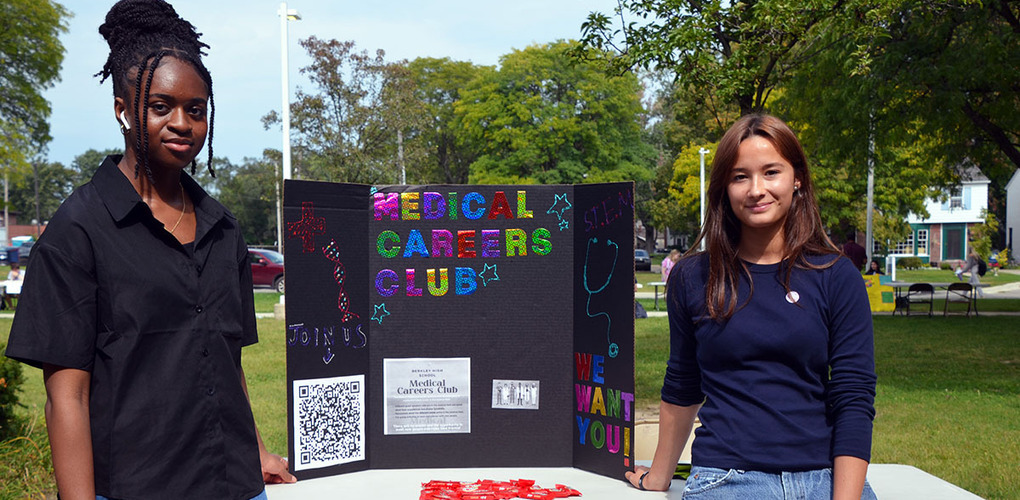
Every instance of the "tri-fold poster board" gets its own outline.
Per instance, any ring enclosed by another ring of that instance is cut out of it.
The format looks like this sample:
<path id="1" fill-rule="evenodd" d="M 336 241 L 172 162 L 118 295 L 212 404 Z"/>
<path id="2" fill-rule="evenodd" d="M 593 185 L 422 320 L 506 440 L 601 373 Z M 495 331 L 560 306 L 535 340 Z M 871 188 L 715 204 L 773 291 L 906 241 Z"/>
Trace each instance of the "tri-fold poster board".
<path id="1" fill-rule="evenodd" d="M 634 461 L 634 192 L 632 183 L 573 185 L 463 185 L 375 186 L 287 180 L 285 186 L 286 323 L 289 451 L 291 470 L 300 480 L 376 468 L 573 467 L 621 479 Z"/>

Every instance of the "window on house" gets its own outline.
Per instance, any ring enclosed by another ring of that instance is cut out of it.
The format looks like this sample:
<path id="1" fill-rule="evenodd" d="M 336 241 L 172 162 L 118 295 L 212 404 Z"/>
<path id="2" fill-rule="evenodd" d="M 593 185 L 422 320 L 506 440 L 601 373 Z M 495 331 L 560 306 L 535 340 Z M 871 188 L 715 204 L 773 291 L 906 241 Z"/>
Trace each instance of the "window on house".
<path id="1" fill-rule="evenodd" d="M 928 229 L 920 229 L 916 231 L 917 247 L 917 255 L 929 255 L 928 246 Z"/>
<path id="2" fill-rule="evenodd" d="M 897 254 L 904 254 L 913 255 L 914 241 L 914 234 L 915 233 L 911 232 L 906 239 L 899 242 L 892 248 L 892 253 Z"/>
<path id="3" fill-rule="evenodd" d="M 951 209 L 964 208 L 963 195 L 962 188 L 957 187 L 953 189 L 950 194 L 949 207 Z"/>

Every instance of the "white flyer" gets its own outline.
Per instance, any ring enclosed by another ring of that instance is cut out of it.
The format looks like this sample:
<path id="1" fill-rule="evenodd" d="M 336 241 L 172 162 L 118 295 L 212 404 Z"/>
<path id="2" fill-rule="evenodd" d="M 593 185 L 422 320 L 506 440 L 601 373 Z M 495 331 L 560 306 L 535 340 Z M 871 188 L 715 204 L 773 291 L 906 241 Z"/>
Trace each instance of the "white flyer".
<path id="1" fill-rule="evenodd" d="M 385 389 L 384 408 L 384 435 L 470 433 L 470 413 L 471 405 L 470 382 L 470 358 L 394 358 L 383 360 L 383 380 Z"/>

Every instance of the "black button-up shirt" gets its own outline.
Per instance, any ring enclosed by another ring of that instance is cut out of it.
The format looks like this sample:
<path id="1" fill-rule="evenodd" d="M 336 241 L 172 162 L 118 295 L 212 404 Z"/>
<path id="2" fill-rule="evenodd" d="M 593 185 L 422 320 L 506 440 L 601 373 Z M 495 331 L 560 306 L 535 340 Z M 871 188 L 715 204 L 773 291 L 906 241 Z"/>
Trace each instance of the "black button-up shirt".
<path id="1" fill-rule="evenodd" d="M 182 182 L 195 206 L 197 226 L 193 248 L 183 246 L 163 228 L 117 166 L 118 156 L 107 157 L 91 181 L 74 192 L 56 213 L 35 247 L 5 354 L 38 367 L 43 363 L 91 371 L 90 413 L 97 494 L 117 499 L 251 499 L 264 489 L 252 413 L 240 380 L 241 347 L 257 342 L 250 268 L 246 246 L 235 218 L 185 174 Z"/>

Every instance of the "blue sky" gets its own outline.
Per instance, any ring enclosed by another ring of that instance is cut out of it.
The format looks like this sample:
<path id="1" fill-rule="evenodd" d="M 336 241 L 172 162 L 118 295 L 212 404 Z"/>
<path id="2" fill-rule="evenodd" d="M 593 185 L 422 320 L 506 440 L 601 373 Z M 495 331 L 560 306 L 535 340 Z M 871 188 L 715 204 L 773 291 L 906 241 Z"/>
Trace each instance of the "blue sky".
<path id="1" fill-rule="evenodd" d="M 416 57 L 444 57 L 486 65 L 498 65 L 499 56 L 529 45 L 580 37 L 580 25 L 592 10 L 610 14 L 617 0 L 516 0 L 512 1 L 468 0 L 367 1 L 361 0 L 298 0 L 288 2 L 288 7 L 299 11 L 303 20 L 289 23 L 290 88 L 308 87 L 297 71 L 310 62 L 296 42 L 313 35 L 323 39 L 354 40 L 359 49 L 385 49 L 387 60 L 412 59 Z M 213 77 L 216 100 L 215 154 L 239 163 L 245 157 L 259 157 L 265 148 L 281 149 L 280 129 L 264 131 L 259 118 L 271 110 L 281 110 L 281 39 L 278 1 L 260 0 L 171 0 L 180 15 L 194 24 L 210 47 L 205 62 Z M 63 4 L 74 13 L 67 32 L 62 38 L 66 51 L 59 84 L 45 93 L 53 108 L 48 159 L 70 165 L 74 157 L 88 149 L 123 148 L 123 141 L 113 114 L 112 86 L 91 76 L 102 68 L 109 49 L 97 30 L 113 0 L 63 0 Z"/>

